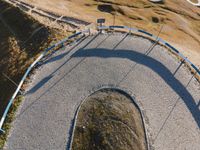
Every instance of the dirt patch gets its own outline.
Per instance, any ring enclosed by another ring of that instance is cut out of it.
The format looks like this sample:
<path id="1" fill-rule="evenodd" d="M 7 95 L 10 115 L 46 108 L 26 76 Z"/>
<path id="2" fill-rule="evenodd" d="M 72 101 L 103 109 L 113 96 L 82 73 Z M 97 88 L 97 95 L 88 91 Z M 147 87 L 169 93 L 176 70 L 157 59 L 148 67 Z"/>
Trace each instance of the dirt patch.
<path id="1" fill-rule="evenodd" d="M 112 5 L 101 4 L 103 5 L 98 5 L 98 9 L 103 12 L 106 12 L 110 13 L 115 10 Z"/>
<path id="2" fill-rule="evenodd" d="M 155 17 L 152 17 L 152 21 L 155 23 L 159 23 L 159 18 Z"/>
<path id="3" fill-rule="evenodd" d="M 101 90 L 88 97 L 81 107 L 78 116 L 72 145 L 72 149 L 87 150 L 94 149 L 98 150 L 103 149 L 105 150 L 109 149 L 113 150 L 118 149 L 129 150 L 142 150 L 146 149 L 145 133 L 144 131 L 142 119 L 138 109 L 137 108 L 129 97 L 118 91 L 112 90 Z"/>

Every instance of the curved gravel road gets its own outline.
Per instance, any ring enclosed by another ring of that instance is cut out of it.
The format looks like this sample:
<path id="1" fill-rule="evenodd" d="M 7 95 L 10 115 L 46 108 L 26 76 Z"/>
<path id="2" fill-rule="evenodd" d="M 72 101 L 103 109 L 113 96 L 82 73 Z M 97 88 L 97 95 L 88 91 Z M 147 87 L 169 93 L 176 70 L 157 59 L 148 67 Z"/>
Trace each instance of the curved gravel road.
<path id="1" fill-rule="evenodd" d="M 103 86 L 112 86 L 120 88 L 130 92 L 134 96 L 144 115 L 145 124 L 150 144 L 152 149 L 161 150 L 170 150 L 174 149 L 179 150 L 187 149 L 200 150 L 200 85 L 184 65 L 173 56 L 163 47 L 141 37 L 118 33 L 104 34 L 89 36 L 72 45 L 60 50 L 51 56 L 36 72 L 33 76 L 23 102 L 18 112 L 8 139 L 6 145 L 5 149 L 14 150 L 63 150 L 68 149 L 70 141 L 73 119 L 78 106 L 84 98 L 85 98 L 93 91 Z"/>

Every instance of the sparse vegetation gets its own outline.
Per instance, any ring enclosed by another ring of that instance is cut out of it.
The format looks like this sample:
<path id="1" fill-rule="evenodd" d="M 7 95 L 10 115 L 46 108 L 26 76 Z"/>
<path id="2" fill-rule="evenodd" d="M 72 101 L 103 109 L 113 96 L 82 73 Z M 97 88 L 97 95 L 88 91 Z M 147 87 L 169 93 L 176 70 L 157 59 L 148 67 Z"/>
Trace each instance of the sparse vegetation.
<path id="1" fill-rule="evenodd" d="M 146 145 L 145 136 L 143 125 L 140 114 L 138 110 L 133 103 L 130 98 L 116 91 L 112 90 L 101 90 L 92 95 L 93 96 L 88 97 L 81 107 L 78 115 L 72 146 L 72 150 L 102 150 L 100 149 L 109 150 L 114 150 L 116 149 L 121 150 L 142 150 L 146 149 Z"/>
<path id="2" fill-rule="evenodd" d="M 18 9 L 0 0 L 0 5 L 1 9 L 0 12 L 0 71 L 1 69 L 0 76 L 0 104 L 1 102 L 0 109 L 0 113 L 1 115 L 4 109 L 7 104 L 7 101 L 11 96 L 16 88 L 16 86 L 7 79 L 3 74 L 4 73 L 17 83 L 20 81 L 22 76 L 28 67 L 34 60 L 38 55 L 41 52 L 50 45 L 51 42 L 58 40 L 62 38 L 68 34 L 58 30 L 50 29 L 37 22 L 37 21 L 26 15 Z M 39 28 L 41 29 L 33 35 L 34 31 L 38 29 Z"/>
<path id="3" fill-rule="evenodd" d="M 191 5 L 186 1 L 181 0 L 171 1 L 167 0 L 163 3 L 153 3 L 148 0 L 83 0 L 75 0 L 71 1 L 59 0 L 46 0 L 46 3 L 52 3 L 55 5 L 45 5 L 45 0 L 41 1 L 37 0 L 34 1 L 30 0 L 22 0 L 47 10 L 57 13 L 77 18 L 82 19 L 88 22 L 96 22 L 96 18 L 104 17 L 106 20 L 106 24 L 111 25 L 114 23 L 117 25 L 124 25 L 128 26 L 135 27 L 146 30 L 156 35 L 158 34 L 158 32 L 162 25 L 164 25 L 163 31 L 160 36 L 164 39 L 169 42 L 176 47 L 186 56 L 194 63 L 200 67 L 200 63 L 199 61 L 200 55 L 199 51 L 200 47 L 200 34 L 199 30 L 200 18 L 200 9 Z M 64 4 L 61 10 L 60 6 L 57 2 Z"/>
<path id="4" fill-rule="evenodd" d="M 58 31 L 60 30 L 52 29 L 48 28 L 29 16 L 25 14 L 17 8 L 16 8 L 9 4 L 1 0 L 0 1 L 0 60 L 0 119 L 7 105 L 9 100 L 16 89 L 15 85 L 4 76 L 6 75 L 18 84 L 26 70 L 33 61 L 37 58 L 40 53 L 52 43 L 61 39 L 69 34 L 68 32 Z M 6 120 L 6 122 L 3 127 L 7 134 L 10 127 L 9 123 L 13 120 L 14 113 L 18 105 L 22 98 L 20 96 L 16 101 L 12 107 Z M 3 145 L 7 135 L 1 135 L 0 140 L 0 148 Z"/>
<path id="5" fill-rule="evenodd" d="M 180 5 L 180 0 L 174 1 L 166 1 L 165 6 L 163 3 L 159 4 L 153 4 L 148 1 L 140 0 L 88 0 L 84 1 L 80 0 L 65 2 L 71 4 L 69 10 L 73 13 L 70 13 L 71 16 L 91 22 L 97 21 L 93 18 L 104 17 L 107 19 L 108 24 L 112 24 L 114 16 L 115 14 L 115 24 L 133 26 L 147 30 L 155 34 L 157 34 L 158 29 L 164 24 L 165 26 L 161 36 L 170 42 L 174 43 L 196 64 L 200 67 L 199 61 L 200 35 L 200 10 L 192 6 Z M 22 76 L 28 67 L 40 53 L 52 43 L 68 35 L 69 33 L 49 28 L 27 15 L 18 9 L 0 0 L 0 71 L 0 114 L 1 116 L 7 104 L 9 99 L 17 87 L 7 79 L 3 74 L 5 74 L 17 83 L 20 81 Z M 131 102 L 122 103 L 118 96 L 114 97 L 110 95 L 101 99 L 96 99 L 93 97 L 88 101 L 90 109 L 83 107 L 83 115 L 79 115 L 79 121 L 76 129 L 74 142 L 76 143 L 74 149 L 79 148 L 84 144 L 91 144 L 98 149 L 114 148 L 109 145 L 120 146 L 127 146 L 127 149 L 133 145 L 133 140 L 137 145 L 141 146 L 144 141 L 144 135 L 140 118 L 139 120 L 140 124 L 138 128 L 132 124 L 131 120 L 135 120 L 131 116 L 133 112 L 124 114 L 119 111 L 115 111 L 115 108 L 120 107 L 119 110 L 124 109 L 117 101 L 125 105 Z M 0 149 L 3 147 L 12 121 L 16 110 L 23 98 L 20 95 L 16 100 L 11 109 L 3 127 L 6 131 L 6 134 L 0 136 Z M 42 7 L 46 7 L 46 9 L 59 14 L 66 13 L 67 16 L 69 12 L 68 12 L 59 8 L 52 9 L 48 6 L 41 6 Z M 139 127 L 139 133 L 141 141 L 134 139 L 138 139 L 130 133 L 130 129 L 136 129 L 132 132 L 136 132 Z M 122 137 L 124 138 L 129 137 L 128 140 L 113 144 Z M 113 136 L 115 131 L 119 131 L 117 136 Z M 137 110 L 134 117 L 139 118 Z M 24 0 L 24 1 L 33 3 L 29 0 Z M 101 120 L 95 120 L 98 116 Z M 82 147 L 82 149 L 86 149 L 89 147 Z M 122 96 L 122 99 L 127 99 Z M 185 45 L 182 45 L 183 41 Z M 94 104 L 94 99 L 96 100 Z M 120 118 L 125 118 L 124 120 Z"/>
<path id="6" fill-rule="evenodd" d="M 3 127 L 3 128 L 5 131 L 6 132 L 2 134 L 1 132 L 0 136 L 0 149 L 3 149 L 3 147 L 6 141 L 9 131 L 10 130 L 12 121 L 15 119 L 15 114 L 17 110 L 23 99 L 23 96 L 18 96 L 15 100 L 15 101 L 11 107 L 11 109 L 10 109 L 4 124 Z"/>

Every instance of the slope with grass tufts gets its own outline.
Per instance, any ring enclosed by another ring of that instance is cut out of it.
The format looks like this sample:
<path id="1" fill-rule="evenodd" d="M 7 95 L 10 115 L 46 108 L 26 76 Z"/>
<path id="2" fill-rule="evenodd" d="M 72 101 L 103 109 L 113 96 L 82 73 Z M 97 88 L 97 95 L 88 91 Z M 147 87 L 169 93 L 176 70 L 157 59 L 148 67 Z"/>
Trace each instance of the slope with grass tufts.
<path id="1" fill-rule="evenodd" d="M 64 36 L 64 32 L 63 35 L 59 34 L 56 30 L 48 28 L 41 24 L 37 21 L 30 17 L 26 15 L 21 11 L 17 8 L 16 8 L 1 0 L 0 1 L 0 59 L 0 118 L 9 100 L 17 87 L 6 77 L 12 78 L 11 79 L 18 84 L 29 65 L 31 64 L 41 51 L 42 51 L 52 42 L 56 39 L 57 40 Z"/>
<path id="2" fill-rule="evenodd" d="M 36 6 L 56 13 L 74 17 L 77 18 L 82 19 L 88 22 L 95 22 L 96 18 L 105 17 L 107 24 L 111 25 L 115 22 L 115 24 L 120 25 L 125 25 L 144 29 L 156 35 L 163 24 L 164 28 L 161 35 L 162 38 L 176 46 L 177 48 L 193 62 L 200 67 L 200 29 L 200 8 L 194 6 L 189 3 L 185 0 L 167 0 L 162 3 L 153 3 L 148 0 L 83 0 L 75 0 L 71 1 L 61 0 L 22 0 Z M 115 21 L 113 21 L 115 14 Z"/>

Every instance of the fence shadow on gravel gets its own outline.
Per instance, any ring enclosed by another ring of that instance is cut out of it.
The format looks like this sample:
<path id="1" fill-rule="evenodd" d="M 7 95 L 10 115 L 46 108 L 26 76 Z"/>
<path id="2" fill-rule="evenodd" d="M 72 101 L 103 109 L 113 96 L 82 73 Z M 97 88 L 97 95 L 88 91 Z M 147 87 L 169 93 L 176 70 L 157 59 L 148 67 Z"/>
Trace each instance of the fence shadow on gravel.
<path id="1" fill-rule="evenodd" d="M 86 57 L 82 59 L 74 66 L 62 77 L 53 84 L 46 90 L 37 98 L 28 106 L 19 114 L 16 116 L 16 120 L 19 117 L 25 112 L 35 103 L 42 97 L 47 93 L 55 86 L 66 76 L 71 72 L 79 65 L 83 62 Z M 37 91 L 40 88 L 52 78 L 53 78 L 54 74 L 60 69 L 68 62 L 74 57 L 71 57 L 67 60 L 57 68 L 48 76 L 43 79 L 31 89 L 25 94 L 30 94 Z M 97 38 L 99 34 L 95 35 L 91 40 L 88 41 L 86 45 L 83 46 L 85 47 L 80 48 L 79 51 L 81 51 L 91 43 Z"/>
<path id="2" fill-rule="evenodd" d="M 65 61 L 62 65 L 57 68 L 48 76 L 43 79 L 34 86 L 31 90 L 26 93 L 29 94 L 36 92 L 39 88 L 40 88 L 52 78 L 54 74 L 68 62 L 70 62 L 68 61 L 72 58 L 69 58 L 69 59 Z M 69 50 L 63 54 L 61 54 L 57 56 L 51 58 L 44 62 L 43 64 L 51 63 L 52 62 L 57 61 L 63 58 L 67 55 L 72 51 L 86 39 L 88 37 L 84 38 L 78 43 Z M 98 35 L 96 36 L 92 39 L 83 47 L 80 49 L 84 49 L 84 47 L 85 47 L 93 41 Z"/>
<path id="3" fill-rule="evenodd" d="M 165 66 L 160 62 L 154 59 L 153 58 L 135 51 L 129 50 L 125 50 L 117 49 L 114 51 L 112 51 L 108 49 L 100 49 L 96 48 L 98 49 L 86 49 L 83 51 L 79 51 L 72 56 L 73 57 L 91 57 L 110 58 L 115 58 L 128 59 L 132 61 L 145 66 L 149 68 L 159 75 L 182 99 L 187 107 L 191 113 L 199 128 L 200 128 L 200 111 L 198 108 L 198 106 L 192 96 L 188 91 L 184 85 L 178 80 L 177 80 L 167 67 Z"/>

